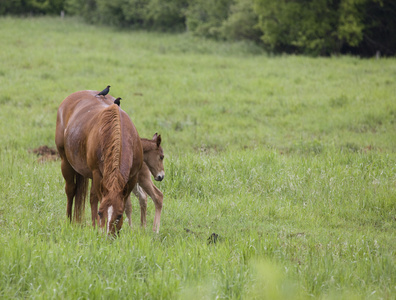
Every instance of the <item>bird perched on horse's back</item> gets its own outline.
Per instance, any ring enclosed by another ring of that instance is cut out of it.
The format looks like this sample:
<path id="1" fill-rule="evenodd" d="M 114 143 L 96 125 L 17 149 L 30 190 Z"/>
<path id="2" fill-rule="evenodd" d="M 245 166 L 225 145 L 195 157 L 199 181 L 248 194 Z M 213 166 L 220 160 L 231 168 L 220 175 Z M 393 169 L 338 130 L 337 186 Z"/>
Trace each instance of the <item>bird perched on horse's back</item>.
<path id="1" fill-rule="evenodd" d="M 110 86 L 109 84 L 106 88 L 96 95 L 99 96 L 105 96 L 109 93 L 110 87 Z"/>
<path id="2" fill-rule="evenodd" d="M 120 100 L 122 100 L 122 98 L 118 97 L 118 98 L 114 100 L 114 104 L 118 104 L 116 105 L 120 106 Z"/>

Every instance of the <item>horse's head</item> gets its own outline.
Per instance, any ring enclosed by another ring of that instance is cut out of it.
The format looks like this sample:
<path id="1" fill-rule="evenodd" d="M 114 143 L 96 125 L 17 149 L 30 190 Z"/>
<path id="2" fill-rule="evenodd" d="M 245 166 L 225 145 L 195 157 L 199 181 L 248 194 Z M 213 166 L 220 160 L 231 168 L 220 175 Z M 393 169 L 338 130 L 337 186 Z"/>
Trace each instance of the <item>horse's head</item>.
<path id="1" fill-rule="evenodd" d="M 145 164 L 147 165 L 155 180 L 158 181 L 162 181 L 165 175 L 163 163 L 164 155 L 163 150 L 161 146 L 161 135 L 155 133 L 152 140 L 144 140 L 143 144 L 144 160 Z"/>
<path id="2" fill-rule="evenodd" d="M 124 196 L 125 198 L 124 192 L 119 193 L 113 192 L 104 192 L 101 203 L 98 212 L 99 225 L 101 229 L 107 233 L 107 234 L 114 235 L 118 234 L 121 228 L 123 223 L 124 201 Z"/>

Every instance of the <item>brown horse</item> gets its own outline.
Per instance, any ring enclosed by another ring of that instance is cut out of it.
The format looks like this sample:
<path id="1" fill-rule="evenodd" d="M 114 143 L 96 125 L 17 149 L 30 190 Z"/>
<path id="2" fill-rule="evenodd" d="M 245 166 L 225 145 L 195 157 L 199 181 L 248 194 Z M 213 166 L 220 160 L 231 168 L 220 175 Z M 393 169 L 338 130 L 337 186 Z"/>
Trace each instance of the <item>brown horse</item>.
<path id="1" fill-rule="evenodd" d="M 161 136 L 156 133 L 151 140 L 145 139 L 141 139 L 144 155 L 144 162 L 142 168 L 139 172 L 138 179 L 138 184 L 134 187 L 133 192 L 138 198 L 139 200 L 141 211 L 141 225 L 146 228 L 147 200 L 147 194 L 151 197 L 155 205 L 156 212 L 154 220 L 153 231 L 159 233 L 160 221 L 163 199 L 163 193 L 152 183 L 150 173 L 153 175 L 155 180 L 159 181 L 163 180 L 165 174 L 164 171 L 163 162 L 164 156 L 162 147 L 160 146 L 161 142 Z M 127 201 L 125 210 L 128 220 L 129 225 L 131 226 L 131 215 L 132 209 L 130 196 Z"/>
<path id="2" fill-rule="evenodd" d="M 75 198 L 74 219 L 80 221 L 84 210 L 88 179 L 92 179 L 90 198 L 92 222 L 94 227 L 99 220 L 99 225 L 103 230 L 105 226 L 107 233 L 113 234 L 121 229 L 125 207 L 125 203 L 138 181 L 138 176 L 143 164 L 143 153 L 142 142 L 136 129 L 128 115 L 115 104 L 113 104 L 115 98 L 109 95 L 105 98 L 101 96 L 96 98 L 98 91 L 81 91 L 72 94 L 63 101 L 59 107 L 57 117 L 55 142 L 61 158 L 61 170 L 66 182 L 65 187 L 67 198 L 67 215 L 72 221 L 72 214 L 73 198 Z M 98 201 L 101 202 L 98 210 Z"/>

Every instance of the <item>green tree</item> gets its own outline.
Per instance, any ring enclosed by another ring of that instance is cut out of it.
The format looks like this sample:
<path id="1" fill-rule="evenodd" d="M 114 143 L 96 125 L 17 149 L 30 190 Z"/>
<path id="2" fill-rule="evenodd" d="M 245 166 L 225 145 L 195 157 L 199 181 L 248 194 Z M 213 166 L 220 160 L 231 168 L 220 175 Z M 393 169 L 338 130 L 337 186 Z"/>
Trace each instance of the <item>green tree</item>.
<path id="1" fill-rule="evenodd" d="M 153 29 L 163 31 L 167 31 L 179 29 L 185 27 L 185 18 L 184 11 L 187 5 L 187 0 L 114 0 L 110 1 L 106 0 L 66 0 L 66 6 L 69 13 L 83 16 L 88 22 L 109 25 L 114 25 L 119 27 L 138 28 Z"/>
<path id="2" fill-rule="evenodd" d="M 5 15 L 9 14 L 13 15 L 30 14 L 59 14 L 64 8 L 64 4 L 65 0 L 2 0 L 0 3 L 0 15 Z"/>
<path id="3" fill-rule="evenodd" d="M 228 0 L 66 0 L 9 0 L 0 2 L 0 14 L 58 14 L 63 8 L 70 14 L 80 15 L 88 22 L 130 28 L 140 28 L 163 31 L 186 29 L 195 35 L 218 39 L 237 40 L 251 40 L 261 45 L 267 50 L 277 53 L 300 53 L 312 55 L 330 55 L 334 53 L 350 53 L 364 55 L 374 55 L 378 51 L 386 55 L 396 55 L 396 0 Z"/>
<path id="4" fill-rule="evenodd" d="M 197 35 L 202 36 L 216 38 L 221 38 L 222 34 L 221 29 L 223 21 L 227 19 L 229 12 L 230 7 L 234 0 L 189 0 L 189 4 L 186 13 L 186 22 L 187 30 L 192 32 Z"/>
<path id="5" fill-rule="evenodd" d="M 233 4 L 231 5 L 229 15 L 227 19 L 223 21 L 221 28 L 222 34 L 225 39 L 234 40 L 250 40 L 255 42 L 259 42 L 262 35 L 261 31 L 258 27 L 258 16 L 254 10 L 254 4 L 253 0 L 238 0 Z"/>
<path id="6" fill-rule="evenodd" d="M 316 55 L 321 54 L 327 54 L 330 52 L 337 51 L 337 40 L 335 26 L 337 19 L 337 14 L 330 4 L 331 0 L 325 0 L 307 1 L 302 0 L 298 1 L 282 0 L 277 1 L 265 0 L 255 0 L 255 10 L 259 17 L 259 21 L 258 26 L 263 33 L 261 38 L 265 46 L 272 51 L 279 52 L 290 52 L 307 53 Z"/>
<path id="7" fill-rule="evenodd" d="M 152 28 L 158 30 L 165 31 L 176 30 L 180 30 L 185 29 L 185 11 L 188 5 L 188 0 L 151 0 L 148 5 L 147 10 L 147 18 Z"/>
<path id="8" fill-rule="evenodd" d="M 96 0 L 65 0 L 65 9 L 67 13 L 74 15 L 78 15 L 84 18 L 87 22 L 92 23 L 98 23 L 97 13 L 97 5 Z"/>
<path id="9" fill-rule="evenodd" d="M 343 0 L 340 4 L 338 11 L 338 16 L 337 37 L 341 44 L 346 43 L 351 46 L 358 46 L 363 38 L 363 31 L 364 27 L 363 20 L 363 15 L 361 7 L 367 0 Z"/>
<path id="10" fill-rule="evenodd" d="M 316 55 L 327 55 L 344 51 L 351 51 L 358 54 L 371 55 L 375 53 L 374 49 L 380 50 L 387 54 L 392 55 L 396 54 L 396 2 L 392 0 L 283 0 L 276 1 L 267 0 L 255 0 L 255 11 L 259 17 L 258 26 L 263 33 L 261 38 L 266 48 L 275 52 L 292 52 Z"/>
<path id="11" fill-rule="evenodd" d="M 364 25 L 362 42 L 358 46 L 353 49 L 355 53 L 366 55 L 373 55 L 378 51 L 386 55 L 396 55 L 396 1 L 392 0 L 372 0 L 370 1 L 366 1 L 362 3 L 360 8 L 362 15 L 362 22 Z"/>
<path id="12" fill-rule="evenodd" d="M 114 0 L 110 1 L 106 0 L 96 0 L 97 4 L 97 14 L 99 18 L 99 22 L 103 24 L 114 25 L 125 27 L 132 27 L 143 28 L 147 27 L 147 8 L 150 0 Z"/>

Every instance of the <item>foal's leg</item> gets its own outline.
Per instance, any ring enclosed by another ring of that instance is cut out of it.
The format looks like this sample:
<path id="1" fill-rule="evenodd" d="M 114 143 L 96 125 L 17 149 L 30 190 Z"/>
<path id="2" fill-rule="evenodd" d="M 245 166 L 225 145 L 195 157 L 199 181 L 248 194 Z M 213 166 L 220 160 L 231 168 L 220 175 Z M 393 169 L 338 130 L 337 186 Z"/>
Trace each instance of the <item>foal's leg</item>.
<path id="1" fill-rule="evenodd" d="M 139 183 L 137 183 L 134 188 L 133 191 L 133 192 L 135 195 L 139 200 L 139 202 L 141 210 L 141 226 L 145 228 L 146 227 L 146 223 L 147 205 L 147 195 L 139 185 Z"/>
<path id="2" fill-rule="evenodd" d="M 131 200 L 130 196 L 128 196 L 125 204 L 125 211 L 128 221 L 129 226 L 132 228 L 131 218 L 132 208 Z"/>
<path id="3" fill-rule="evenodd" d="M 65 190 L 67 197 L 67 216 L 69 219 L 71 223 L 72 219 L 72 215 L 73 199 L 75 195 L 76 191 L 76 185 L 75 181 L 76 173 L 72 167 L 69 163 L 66 158 L 62 158 L 61 167 L 62 174 L 65 180 Z"/>
<path id="4" fill-rule="evenodd" d="M 155 214 L 153 227 L 153 231 L 157 233 L 159 232 L 161 215 L 163 200 L 163 194 L 153 183 L 151 179 L 150 173 L 149 173 L 144 176 L 139 177 L 139 183 L 145 192 L 146 193 L 151 197 L 155 205 Z"/>
<path id="5" fill-rule="evenodd" d="M 99 220 L 98 215 L 98 204 L 100 196 L 100 183 L 102 179 L 102 177 L 99 171 L 100 170 L 95 170 L 91 173 L 93 174 L 91 187 L 90 194 L 91 215 L 93 228 L 94 227 L 96 226 L 96 222 Z"/>
<path id="6" fill-rule="evenodd" d="M 150 181 L 151 185 L 149 186 L 145 186 L 144 189 L 147 193 L 152 199 L 155 205 L 155 215 L 153 225 L 153 231 L 157 233 L 159 233 L 160 223 L 161 214 L 163 203 L 163 193 Z"/>

